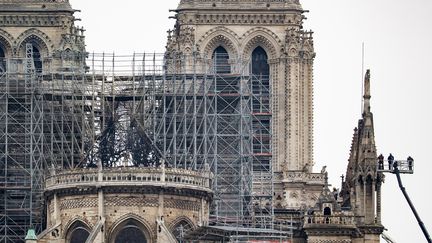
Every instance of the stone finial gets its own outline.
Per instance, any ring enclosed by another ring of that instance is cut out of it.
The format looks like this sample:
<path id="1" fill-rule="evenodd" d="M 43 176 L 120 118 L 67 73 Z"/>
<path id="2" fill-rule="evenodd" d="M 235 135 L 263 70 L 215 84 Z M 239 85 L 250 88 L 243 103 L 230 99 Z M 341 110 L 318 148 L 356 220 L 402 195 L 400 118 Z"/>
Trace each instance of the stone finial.
<path id="1" fill-rule="evenodd" d="M 363 111 L 364 112 L 370 112 L 370 101 L 371 97 L 370 80 L 370 70 L 368 69 L 365 75 L 364 82 L 364 94 L 363 99 L 364 97 L 363 106 L 364 104 Z"/>

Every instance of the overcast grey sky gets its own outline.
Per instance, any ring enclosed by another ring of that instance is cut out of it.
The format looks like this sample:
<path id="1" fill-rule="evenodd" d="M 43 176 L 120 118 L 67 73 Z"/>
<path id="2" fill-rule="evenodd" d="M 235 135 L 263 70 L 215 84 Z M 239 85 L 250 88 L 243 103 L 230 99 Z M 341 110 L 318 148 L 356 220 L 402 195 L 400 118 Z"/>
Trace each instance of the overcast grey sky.
<path id="1" fill-rule="evenodd" d="M 389 0 L 302 0 L 303 8 L 311 11 L 306 14 L 305 28 L 315 31 L 315 45 L 317 56 L 315 64 L 315 170 L 319 171 L 323 165 L 327 165 L 333 185 L 340 188 L 340 176 L 345 173 L 353 131 L 361 114 L 361 93 L 362 41 L 366 47 L 365 67 L 372 70 L 372 111 L 374 115 L 376 140 L 378 152 L 387 155 L 391 152 L 398 159 L 405 159 L 410 155 L 416 160 L 416 174 L 403 176 L 403 181 L 427 228 L 432 231 L 431 183 L 432 163 L 432 95 L 431 64 L 432 50 L 432 0 L 413 0 L 409 1 Z M 178 0 L 148 1 L 126 0 L 119 1 L 109 0 L 70 0 L 74 8 L 83 11 L 77 14 L 83 21 L 77 23 L 86 27 L 87 51 L 122 53 L 164 51 L 167 29 L 173 27 L 173 21 L 168 19 L 168 10 L 177 8 Z M 426 242 L 413 216 L 398 187 L 394 175 L 387 175 L 384 186 L 383 211 L 383 221 L 391 236 L 399 243 L 411 243 Z"/>

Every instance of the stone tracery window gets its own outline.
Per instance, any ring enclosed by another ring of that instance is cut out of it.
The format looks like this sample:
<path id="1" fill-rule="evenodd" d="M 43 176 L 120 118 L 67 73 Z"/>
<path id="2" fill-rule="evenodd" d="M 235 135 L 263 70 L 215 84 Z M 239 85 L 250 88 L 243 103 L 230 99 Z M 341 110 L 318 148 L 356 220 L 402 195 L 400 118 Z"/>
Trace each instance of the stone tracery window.
<path id="1" fill-rule="evenodd" d="M 229 61 L 229 55 L 225 48 L 221 46 L 218 46 L 214 51 L 212 56 L 213 64 L 213 68 L 215 73 L 220 74 L 227 74 L 231 73 L 231 69 Z"/>

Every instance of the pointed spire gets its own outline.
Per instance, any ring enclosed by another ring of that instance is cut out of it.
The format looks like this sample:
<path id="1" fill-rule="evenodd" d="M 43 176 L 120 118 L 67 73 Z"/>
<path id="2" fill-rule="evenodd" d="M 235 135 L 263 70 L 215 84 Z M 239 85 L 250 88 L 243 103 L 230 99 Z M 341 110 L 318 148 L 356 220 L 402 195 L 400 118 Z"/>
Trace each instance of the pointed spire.
<path id="1" fill-rule="evenodd" d="M 370 82 L 370 70 L 368 69 L 365 76 L 364 81 L 364 88 L 363 105 L 363 113 L 369 113 L 370 111 L 370 101 L 371 97 Z"/>

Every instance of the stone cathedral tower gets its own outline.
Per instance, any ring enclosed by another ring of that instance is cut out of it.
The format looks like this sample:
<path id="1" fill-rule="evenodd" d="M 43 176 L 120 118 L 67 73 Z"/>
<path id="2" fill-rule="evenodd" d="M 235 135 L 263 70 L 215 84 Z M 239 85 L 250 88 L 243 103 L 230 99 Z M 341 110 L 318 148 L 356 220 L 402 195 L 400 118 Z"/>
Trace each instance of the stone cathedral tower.
<path id="1" fill-rule="evenodd" d="M 272 106 L 273 132 L 273 146 L 272 155 L 275 171 L 296 171 L 306 169 L 311 173 L 313 162 L 312 154 L 313 150 L 312 140 L 313 114 L 312 105 L 313 95 L 312 90 L 314 50 L 313 45 L 312 33 L 303 29 L 304 12 L 298 0 L 270 1 L 216 1 L 182 0 L 178 8 L 177 25 L 174 31 L 175 37 L 168 44 L 168 51 L 179 51 L 183 54 L 193 54 L 194 52 L 205 60 L 214 57 L 214 53 L 219 51 L 221 46 L 227 54 L 232 67 L 240 59 L 245 61 L 252 58 L 255 50 L 262 48 L 265 53 L 272 81 L 271 85 L 273 94 Z"/>
<path id="2" fill-rule="evenodd" d="M 74 11 L 67 0 L 0 0 L 0 184 L 4 186 L 0 191 L 0 242 L 22 242 L 29 227 L 28 242 L 50 243 L 189 242 L 247 242 L 334 243 L 378 243 L 383 229 L 381 222 L 381 185 L 384 177 L 377 170 L 373 118 L 370 107 L 370 73 L 366 74 L 363 115 L 354 134 L 347 172 L 340 195 L 330 191 L 325 167 L 318 173 L 313 173 L 313 68 L 315 55 L 312 32 L 304 29 L 305 11 L 298 0 L 182 0 L 174 11 L 176 22 L 174 29 L 168 32 L 166 52 L 162 55 L 133 54 L 131 66 L 125 67 L 127 57 L 116 59 L 115 55 L 87 56 L 82 28 L 75 27 Z M 107 63 L 112 67 L 111 72 L 104 68 Z M 116 72 L 118 66 L 129 70 Z M 115 155 L 119 147 L 123 153 Z"/>
<path id="3" fill-rule="evenodd" d="M 39 233 L 43 227 L 42 190 L 41 161 L 43 146 L 40 138 L 43 130 L 48 133 L 47 127 L 41 128 L 40 123 L 34 121 L 41 121 L 39 110 L 43 105 L 39 102 L 34 102 L 37 97 L 32 101 L 27 94 L 31 93 L 30 87 L 35 87 L 34 79 L 23 79 L 24 62 L 28 59 L 37 78 L 52 71 L 70 71 L 82 69 L 83 65 L 77 65 L 85 57 L 85 48 L 83 30 L 75 26 L 74 11 L 67 0 L 0 0 L 0 114 L 0 179 L 2 187 L 0 194 L 1 199 L 0 206 L 0 242 L 21 242 L 28 228 L 33 226 Z"/>
<path id="4" fill-rule="evenodd" d="M 1 0 L 0 5 L 1 9 L 0 16 L 0 58 L 23 58 L 26 54 L 26 43 L 32 44 L 33 50 L 33 55 L 35 58 L 35 66 L 40 73 L 44 68 L 47 72 L 50 67 L 69 66 L 76 66 L 78 62 L 77 58 L 83 58 L 85 55 L 84 30 L 75 26 L 74 10 L 67 0 L 54 0 L 50 1 L 44 0 L 25 0 L 21 1 Z M 63 53 L 62 63 L 54 63 L 59 61 L 53 61 L 51 57 L 60 55 Z M 7 64 L 3 63 L 3 70 L 7 69 Z"/>
<path id="5" fill-rule="evenodd" d="M 265 129 L 269 136 L 260 136 L 254 141 L 254 145 L 265 145 L 267 149 L 252 152 L 255 161 L 262 165 L 268 161 L 272 166 L 275 197 L 273 201 L 275 208 L 287 208 L 296 209 L 312 206 L 318 197 L 324 183 L 324 174 L 313 174 L 313 64 L 315 55 L 314 50 L 312 32 L 303 29 L 304 11 L 298 0 L 268 1 L 240 0 L 225 1 L 181 0 L 176 12 L 177 22 L 174 31 L 169 32 L 167 54 L 171 59 L 175 55 L 181 56 L 184 61 L 182 72 L 191 73 L 197 69 L 190 64 L 195 61 L 203 73 L 216 72 L 236 73 L 243 72 L 262 77 L 267 76 L 269 81 L 264 86 L 270 93 L 266 104 L 261 99 L 261 104 L 269 108 L 265 111 L 253 112 L 253 119 L 257 120 L 257 124 L 268 124 Z M 224 69 L 216 66 L 226 63 Z M 218 57 L 225 60 L 214 60 Z"/>

